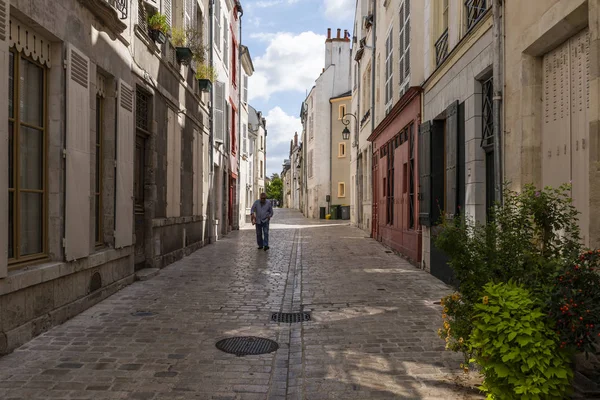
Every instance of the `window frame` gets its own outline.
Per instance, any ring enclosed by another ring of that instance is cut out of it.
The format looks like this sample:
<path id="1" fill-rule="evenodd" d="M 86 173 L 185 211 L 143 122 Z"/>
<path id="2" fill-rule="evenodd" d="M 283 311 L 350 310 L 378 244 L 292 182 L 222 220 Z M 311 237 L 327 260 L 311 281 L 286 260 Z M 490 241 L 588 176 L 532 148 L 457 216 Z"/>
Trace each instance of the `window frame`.
<path id="1" fill-rule="evenodd" d="M 346 143 L 344 142 L 340 142 L 338 145 L 338 158 L 346 158 Z"/>
<path id="2" fill-rule="evenodd" d="M 344 198 L 346 197 L 346 193 L 345 182 L 338 182 L 338 198 Z"/>
<path id="3" fill-rule="evenodd" d="M 338 111 L 338 120 L 342 120 L 344 116 L 345 114 L 346 116 L 346 105 L 344 104 L 340 105 L 339 104 Z"/>
<path id="4" fill-rule="evenodd" d="M 8 260 L 8 271 L 13 270 L 23 266 L 23 264 L 48 258 L 48 175 L 47 171 L 48 151 L 48 68 L 12 47 L 8 52 L 13 58 L 13 116 L 8 115 L 8 121 L 13 127 L 9 133 L 12 137 L 12 164 L 9 168 L 12 173 L 13 188 L 8 188 L 9 193 L 12 193 L 13 205 L 12 216 L 13 224 L 12 232 L 9 232 L 9 241 L 12 234 L 13 254 Z M 19 148 L 21 125 L 42 132 L 42 143 L 41 182 L 42 190 L 26 189 L 20 189 L 20 168 L 19 164 L 20 160 Z M 42 95 L 41 104 L 43 109 L 41 120 L 43 127 L 21 122 L 20 117 L 20 70 L 22 59 L 40 68 L 42 72 Z M 42 252 L 20 256 L 20 204 L 21 192 L 42 194 L 41 232 L 42 240 Z M 9 186 L 10 184 L 10 173 L 9 175 Z M 11 215 L 7 210 L 10 219 Z M 7 253 L 9 248 L 7 243 Z"/>
<path id="5" fill-rule="evenodd" d="M 391 111 L 393 105 L 394 93 L 393 86 L 394 66 L 393 61 L 394 45 L 393 34 L 394 30 L 392 25 L 388 31 L 385 48 L 386 53 L 385 68 L 385 116 Z"/>

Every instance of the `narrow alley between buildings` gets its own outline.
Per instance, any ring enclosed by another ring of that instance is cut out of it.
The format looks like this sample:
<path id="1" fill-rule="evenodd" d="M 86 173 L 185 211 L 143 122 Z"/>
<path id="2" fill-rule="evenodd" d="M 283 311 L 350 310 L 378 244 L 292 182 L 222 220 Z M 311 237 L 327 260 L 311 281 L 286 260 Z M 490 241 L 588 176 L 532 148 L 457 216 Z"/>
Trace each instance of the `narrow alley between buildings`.
<path id="1" fill-rule="evenodd" d="M 297 211 L 277 210 L 271 228 L 271 251 L 256 250 L 254 230 L 241 230 L 165 268 L 154 278 L 134 283 L 67 322 L 43 334 L 0 360 L 0 398 L 5 399 L 194 399 L 462 399 L 481 398 L 456 373 L 461 357 L 446 351 L 436 332 L 441 323 L 439 299 L 451 291 L 447 286 L 429 274 L 414 267 L 365 235 L 363 231 L 337 221 L 308 221 Z M 221 351 L 214 346 L 219 340 L 239 336 L 261 337 L 276 341 L 279 348 L 271 353 L 239 357 Z M 310 319 L 299 323 L 272 322 L 273 312 L 308 312 Z"/>

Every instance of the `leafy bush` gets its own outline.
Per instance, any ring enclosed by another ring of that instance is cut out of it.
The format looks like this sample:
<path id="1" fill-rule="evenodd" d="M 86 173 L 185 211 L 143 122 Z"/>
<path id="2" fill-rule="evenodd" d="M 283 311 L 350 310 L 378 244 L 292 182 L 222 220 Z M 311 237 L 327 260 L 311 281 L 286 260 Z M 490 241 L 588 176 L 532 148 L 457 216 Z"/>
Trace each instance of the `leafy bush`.
<path id="1" fill-rule="evenodd" d="M 211 81 L 212 82 L 216 81 L 218 75 L 216 70 L 215 68 L 205 64 L 200 64 L 197 66 L 196 75 L 196 79 L 207 79 Z"/>
<path id="2" fill-rule="evenodd" d="M 586 252 L 579 257 L 578 262 L 570 266 L 555 279 L 555 289 L 550 302 L 549 316 L 556 320 L 556 333 L 560 336 L 561 348 L 566 348 L 572 351 L 584 351 L 589 354 L 595 352 L 595 342 L 600 336 L 600 274 L 600 250 Z"/>
<path id="3" fill-rule="evenodd" d="M 492 208 L 492 217 L 484 226 L 463 215 L 443 219 L 442 228 L 434 244 L 449 256 L 449 263 L 459 283 L 460 301 L 448 308 L 446 313 L 449 326 L 455 328 L 450 330 L 450 349 L 463 352 L 466 359 L 471 357 L 468 346 L 456 346 L 451 344 L 470 337 L 475 309 L 474 305 L 480 301 L 483 287 L 489 282 L 508 282 L 511 278 L 515 283 L 525 286 L 539 302 L 547 302 L 555 289 L 554 283 L 565 267 L 578 257 L 581 251 L 579 228 L 577 222 L 578 213 L 569 197 L 570 185 L 564 185 L 556 189 L 547 187 L 539 192 L 533 185 L 526 185 L 520 194 L 505 188 L 503 205 Z"/>
<path id="4" fill-rule="evenodd" d="M 558 349 L 558 338 L 551 325 L 529 291 L 514 282 L 496 284 L 490 283 L 484 286 L 482 301 L 475 305 L 474 328 L 469 341 L 476 354 L 474 361 L 482 367 L 484 379 L 481 389 L 486 392 L 489 399 L 563 399 L 570 388 L 570 384 L 573 374 L 569 364 L 570 359 L 568 351 Z"/>

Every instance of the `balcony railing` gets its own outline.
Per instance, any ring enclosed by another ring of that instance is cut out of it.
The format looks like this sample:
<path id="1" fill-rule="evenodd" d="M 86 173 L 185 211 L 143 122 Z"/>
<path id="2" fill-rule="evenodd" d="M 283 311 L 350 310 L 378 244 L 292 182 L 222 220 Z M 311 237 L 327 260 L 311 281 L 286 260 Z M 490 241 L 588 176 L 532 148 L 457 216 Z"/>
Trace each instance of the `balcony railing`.
<path id="1" fill-rule="evenodd" d="M 435 44 L 436 54 L 436 66 L 439 66 L 446 58 L 448 54 L 448 28 L 444 32 L 436 42 Z"/>
<path id="2" fill-rule="evenodd" d="M 127 19 L 128 11 L 128 0 L 105 0 L 110 6 L 120 13 L 120 19 Z"/>
<path id="3" fill-rule="evenodd" d="M 487 10 L 491 2 L 484 0 L 466 0 L 465 3 L 467 14 L 467 30 L 471 29 L 476 23 L 480 20 Z"/>

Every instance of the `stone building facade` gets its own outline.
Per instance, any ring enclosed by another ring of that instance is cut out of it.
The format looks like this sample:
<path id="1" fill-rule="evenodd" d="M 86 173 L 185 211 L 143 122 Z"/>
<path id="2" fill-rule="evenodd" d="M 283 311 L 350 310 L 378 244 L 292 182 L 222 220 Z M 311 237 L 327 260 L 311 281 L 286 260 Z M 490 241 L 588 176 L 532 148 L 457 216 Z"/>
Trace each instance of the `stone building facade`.
<path id="1" fill-rule="evenodd" d="M 345 117 L 351 105 L 351 92 L 349 91 L 329 100 L 331 109 L 330 114 L 331 118 L 330 125 L 330 146 L 331 152 L 329 156 L 330 163 L 329 192 L 331 196 L 331 205 L 350 206 L 351 198 L 350 151 L 351 142 L 349 136 L 346 140 L 343 135 Z"/>
<path id="2" fill-rule="evenodd" d="M 229 191 L 211 189 L 228 187 L 230 169 L 226 155 L 214 162 L 223 168 L 211 183 L 211 147 L 210 94 L 202 91 L 195 76 L 198 62 L 183 63 L 169 37 L 163 41 L 149 31 L 148 17 L 157 12 L 165 15 L 170 29 L 191 29 L 200 34 L 200 44 L 210 45 L 210 19 L 215 15 L 208 1 L 161 0 L 68 0 L 57 2 L 14 0 L 0 0 L 0 90 L 8 95 L 0 98 L 0 111 L 9 123 L 0 125 L 0 183 L 9 188 L 0 197 L 0 227 L 0 243 L 7 247 L 0 260 L 0 353 L 7 352 L 54 325 L 62 322 L 132 282 L 137 270 L 163 267 L 214 240 L 212 217 L 227 218 L 235 213 L 218 202 L 228 201 Z M 220 56 L 227 54 L 229 73 L 241 64 L 236 38 L 242 6 L 238 1 L 224 3 L 220 17 L 231 16 L 219 38 L 234 44 L 235 49 L 221 47 Z M 227 132 L 223 113 L 222 143 L 228 138 L 227 149 L 236 149 L 240 133 L 232 119 Z M 239 67 L 236 82 L 229 74 L 226 83 L 243 89 Z"/>

